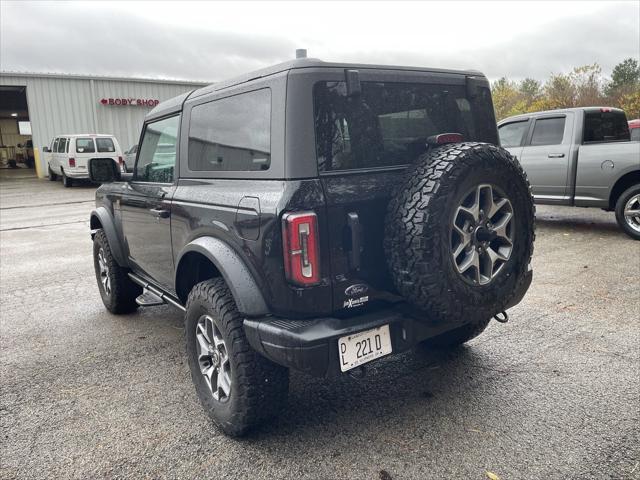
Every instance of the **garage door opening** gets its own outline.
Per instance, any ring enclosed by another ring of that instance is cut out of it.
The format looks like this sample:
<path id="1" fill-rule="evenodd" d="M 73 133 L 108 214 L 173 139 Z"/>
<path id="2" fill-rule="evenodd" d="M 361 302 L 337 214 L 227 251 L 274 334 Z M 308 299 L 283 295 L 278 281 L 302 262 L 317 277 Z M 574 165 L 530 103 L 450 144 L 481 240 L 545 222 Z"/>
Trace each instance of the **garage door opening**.
<path id="1" fill-rule="evenodd" d="M 28 173 L 35 176 L 35 161 L 30 120 L 29 116 L 25 86 L 0 86 L 0 168 L 3 172 L 3 176 L 13 176 Z M 12 170 L 17 172 L 12 175 Z"/>

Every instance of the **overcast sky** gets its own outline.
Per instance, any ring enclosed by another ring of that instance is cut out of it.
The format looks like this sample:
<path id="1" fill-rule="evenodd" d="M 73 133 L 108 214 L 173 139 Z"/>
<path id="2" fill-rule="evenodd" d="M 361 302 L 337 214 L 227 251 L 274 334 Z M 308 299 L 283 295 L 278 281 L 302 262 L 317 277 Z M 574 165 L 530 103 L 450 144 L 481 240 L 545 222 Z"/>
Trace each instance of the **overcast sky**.
<path id="1" fill-rule="evenodd" d="M 491 80 L 504 76 L 516 79 L 531 77 L 544 80 L 552 73 L 566 72 L 579 65 L 600 63 L 606 76 L 624 58 L 640 56 L 640 2 L 458 2 L 436 3 L 402 2 L 307 3 L 301 2 L 221 3 L 121 2 L 99 3 L 14 2 L 2 0 L 0 4 L 0 69 L 7 71 L 51 72 L 216 81 L 293 58 L 296 48 L 307 48 L 310 56 L 329 61 L 394 64 L 482 70 Z"/>

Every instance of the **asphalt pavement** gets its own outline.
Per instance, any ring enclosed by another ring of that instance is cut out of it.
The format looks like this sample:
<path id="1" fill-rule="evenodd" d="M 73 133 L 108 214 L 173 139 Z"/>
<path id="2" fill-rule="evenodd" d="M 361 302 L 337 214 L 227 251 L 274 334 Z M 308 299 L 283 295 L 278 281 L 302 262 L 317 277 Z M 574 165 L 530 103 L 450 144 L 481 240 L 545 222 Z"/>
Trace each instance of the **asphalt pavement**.
<path id="1" fill-rule="evenodd" d="M 492 323 L 483 335 L 451 353 L 418 351 L 377 361 L 363 380 L 347 377 L 325 382 L 292 372 L 289 402 L 285 415 L 242 440 L 228 439 L 209 423 L 194 394 L 184 352 L 182 313 L 170 307 L 152 307 L 124 317 L 109 314 L 102 305 L 94 278 L 88 220 L 95 188 L 87 185 L 64 189 L 60 182 L 39 181 L 23 171 L 0 171 L 0 478 L 125 478 L 466 479 L 537 479 L 640 479 L 640 245 L 619 232 L 612 214 L 592 209 L 538 207 L 533 285 L 522 303 L 511 310 L 508 324 Z"/>

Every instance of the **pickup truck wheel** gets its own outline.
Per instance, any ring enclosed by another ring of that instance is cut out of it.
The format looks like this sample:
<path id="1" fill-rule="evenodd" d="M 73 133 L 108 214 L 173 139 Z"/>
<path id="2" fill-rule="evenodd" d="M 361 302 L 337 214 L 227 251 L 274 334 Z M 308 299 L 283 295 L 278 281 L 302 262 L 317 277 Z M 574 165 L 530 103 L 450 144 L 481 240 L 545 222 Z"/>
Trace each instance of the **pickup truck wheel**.
<path id="1" fill-rule="evenodd" d="M 627 235 L 636 240 L 640 240 L 640 185 L 634 185 L 623 192 L 616 203 L 615 213 L 617 222 L 620 227 Z"/>
<path id="2" fill-rule="evenodd" d="M 432 338 L 420 342 L 419 346 L 429 348 L 453 348 L 466 342 L 480 335 L 487 327 L 491 319 L 487 319 L 482 321 L 469 323 L 457 328 Z"/>
<path id="3" fill-rule="evenodd" d="M 56 181 L 58 177 L 52 170 L 50 166 L 48 166 L 48 177 L 49 181 Z"/>
<path id="4" fill-rule="evenodd" d="M 192 379 L 200 401 L 212 421 L 228 435 L 240 437 L 252 428 L 277 414 L 286 402 L 289 383 L 288 370 L 264 358 L 251 348 L 245 335 L 242 316 L 238 311 L 232 295 L 223 279 L 217 278 L 198 283 L 188 296 L 185 324 L 186 347 Z"/>
<path id="5" fill-rule="evenodd" d="M 102 300 L 105 306 L 111 313 L 118 314 L 129 313 L 136 310 L 138 306 L 135 300 L 142 292 L 142 288 L 136 284 L 129 278 L 125 269 L 119 266 L 112 254 L 106 235 L 101 229 L 95 233 L 93 246 L 94 266 L 97 281 Z"/>
<path id="6" fill-rule="evenodd" d="M 449 323 L 463 320 L 478 325 L 504 310 L 526 280 L 534 242 L 534 205 L 526 175 L 518 162 L 504 149 L 484 143 L 459 143 L 442 146 L 425 154 L 410 168 L 389 205 L 385 228 L 385 250 L 390 273 L 400 294 L 423 314 L 427 321 Z"/>
<path id="7" fill-rule="evenodd" d="M 71 178 L 65 175 L 64 170 L 62 170 L 62 179 L 63 185 L 65 188 L 69 188 L 72 187 L 73 182 Z"/>

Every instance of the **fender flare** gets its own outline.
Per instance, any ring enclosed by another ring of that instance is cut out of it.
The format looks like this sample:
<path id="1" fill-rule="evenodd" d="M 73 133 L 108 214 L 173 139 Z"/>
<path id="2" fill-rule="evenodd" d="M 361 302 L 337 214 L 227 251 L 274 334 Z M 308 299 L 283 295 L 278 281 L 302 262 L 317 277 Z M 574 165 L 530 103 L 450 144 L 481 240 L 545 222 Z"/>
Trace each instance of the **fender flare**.
<path id="1" fill-rule="evenodd" d="M 106 234 L 110 249 L 118 265 L 127 268 L 128 266 L 123 250 L 118 238 L 113 217 L 109 210 L 103 206 L 101 206 L 91 212 L 90 218 L 92 221 L 95 217 L 99 221 L 105 234 Z M 95 233 L 95 229 L 91 229 L 91 238 L 93 239 Z"/>
<path id="2" fill-rule="evenodd" d="M 225 242 L 217 238 L 209 236 L 202 236 L 187 244 L 179 254 L 176 264 L 176 274 L 174 285 L 178 285 L 178 274 L 183 257 L 190 252 L 197 252 L 209 259 L 221 274 L 232 293 L 238 309 L 243 314 L 249 316 L 261 316 L 269 313 L 264 297 L 254 277 L 240 256 Z"/>

